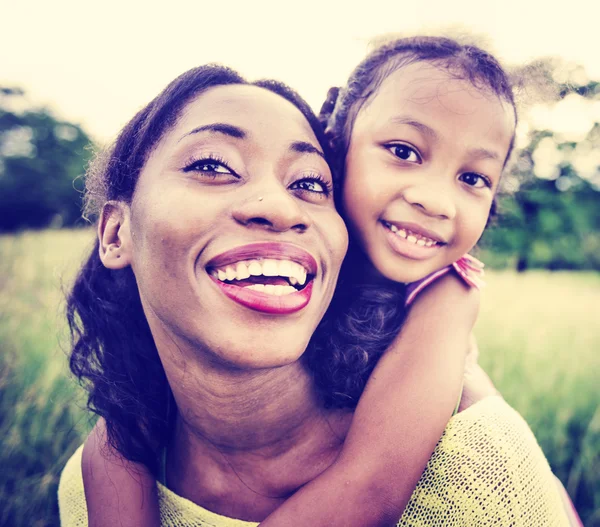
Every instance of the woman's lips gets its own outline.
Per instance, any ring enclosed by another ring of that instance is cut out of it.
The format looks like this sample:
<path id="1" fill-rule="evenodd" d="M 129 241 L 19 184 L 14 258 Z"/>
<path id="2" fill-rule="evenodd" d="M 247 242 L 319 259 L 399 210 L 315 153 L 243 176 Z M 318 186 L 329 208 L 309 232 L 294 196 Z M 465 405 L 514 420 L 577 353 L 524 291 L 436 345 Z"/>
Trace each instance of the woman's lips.
<path id="1" fill-rule="evenodd" d="M 318 268 L 315 258 L 306 251 L 292 244 L 277 242 L 259 242 L 237 247 L 220 254 L 210 260 L 206 266 L 206 270 L 213 281 L 226 296 L 242 306 L 265 313 L 274 314 L 289 314 L 303 309 L 310 301 L 313 289 L 312 282 Z"/>
<path id="2" fill-rule="evenodd" d="M 313 282 L 311 281 L 302 289 L 296 292 L 280 296 L 253 290 L 248 287 L 243 287 L 223 282 L 211 276 L 211 278 L 225 295 L 239 304 L 245 307 L 261 312 L 271 314 L 288 314 L 296 312 L 304 308 L 309 302 L 312 296 Z"/>

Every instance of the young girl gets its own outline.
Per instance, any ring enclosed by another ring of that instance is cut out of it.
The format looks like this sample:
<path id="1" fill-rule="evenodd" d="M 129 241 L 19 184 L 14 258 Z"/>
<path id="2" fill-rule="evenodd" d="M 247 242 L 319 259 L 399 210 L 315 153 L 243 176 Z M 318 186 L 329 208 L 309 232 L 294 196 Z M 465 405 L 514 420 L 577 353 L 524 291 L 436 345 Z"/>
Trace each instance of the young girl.
<path id="1" fill-rule="evenodd" d="M 337 198 L 355 242 L 340 281 L 335 306 L 344 315 L 324 323 L 319 334 L 330 330 L 330 338 L 320 337 L 321 346 L 340 349 L 356 346 L 355 360 L 347 366 L 349 372 L 371 374 L 361 397 L 362 385 L 350 385 L 343 371 L 339 375 L 339 396 L 325 402 L 333 406 L 356 406 L 353 423 L 340 456 L 323 474 L 299 490 L 260 525 L 278 527 L 291 525 L 352 526 L 388 525 L 421 517 L 413 505 L 402 514 L 460 398 L 469 338 L 478 310 L 481 263 L 467 255 L 480 237 L 494 209 L 494 197 L 513 144 L 516 114 L 510 81 L 495 59 L 480 49 L 442 38 L 400 39 L 376 50 L 356 68 L 343 91 L 331 90 L 323 115 L 343 176 Z M 160 525 L 155 481 L 145 467 L 125 460 L 109 446 L 102 421 L 84 447 L 83 472 L 90 525 Z M 325 360 L 317 345 L 307 355 L 307 360 Z M 519 525 L 541 525 L 539 515 L 521 519 Z M 555 508 L 546 512 L 560 525 L 561 513 Z M 415 301 L 399 334 L 406 306 Z M 493 519 L 503 518 L 499 511 L 490 510 Z M 469 507 L 474 508 L 485 506 L 476 499 Z M 468 487 L 459 491 L 468 496 Z"/>

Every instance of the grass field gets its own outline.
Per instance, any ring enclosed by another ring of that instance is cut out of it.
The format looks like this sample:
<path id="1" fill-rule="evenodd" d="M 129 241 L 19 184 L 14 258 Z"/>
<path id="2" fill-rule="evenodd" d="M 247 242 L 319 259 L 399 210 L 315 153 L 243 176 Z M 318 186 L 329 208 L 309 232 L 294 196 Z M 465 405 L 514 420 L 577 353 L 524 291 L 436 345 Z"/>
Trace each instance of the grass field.
<path id="1" fill-rule="evenodd" d="M 0 526 L 43 526 L 58 525 L 56 493 L 60 469 L 81 440 L 89 426 L 82 393 L 68 376 L 66 357 L 67 342 L 62 303 L 62 286 L 67 287 L 80 260 L 91 244 L 93 232 L 65 231 L 28 232 L 21 235 L 0 237 L 0 468 Z M 600 366 L 600 327 L 598 313 L 600 302 L 600 275 L 589 273 L 490 272 L 477 329 L 482 364 L 507 399 L 529 422 L 556 473 L 566 486 L 587 526 L 600 526 L 600 398 L 598 389 Z"/>

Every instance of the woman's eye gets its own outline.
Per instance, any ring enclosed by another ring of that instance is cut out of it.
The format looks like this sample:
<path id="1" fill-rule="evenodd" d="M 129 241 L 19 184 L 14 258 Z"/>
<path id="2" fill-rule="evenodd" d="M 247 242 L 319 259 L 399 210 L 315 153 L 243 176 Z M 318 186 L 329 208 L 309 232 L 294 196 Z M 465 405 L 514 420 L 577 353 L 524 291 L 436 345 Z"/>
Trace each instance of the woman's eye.
<path id="1" fill-rule="evenodd" d="M 466 184 L 474 188 L 482 188 L 486 187 L 491 188 L 491 184 L 488 178 L 484 176 L 474 173 L 464 173 L 459 176 L 459 179 Z"/>
<path id="2" fill-rule="evenodd" d="M 412 163 L 421 163 L 421 158 L 415 149 L 407 145 L 403 144 L 392 144 L 387 147 L 391 152 L 394 155 L 400 159 Z"/>
<path id="3" fill-rule="evenodd" d="M 293 183 L 290 187 L 290 189 L 304 191 L 322 195 L 323 196 L 329 196 L 331 189 L 331 185 L 323 179 L 319 178 L 304 178 Z"/>
<path id="4" fill-rule="evenodd" d="M 195 161 L 189 164 L 184 168 L 184 172 L 193 172 L 191 171 L 213 174 L 228 174 L 233 175 L 232 171 L 226 166 L 222 163 L 218 161 L 210 159 L 204 159 Z"/>

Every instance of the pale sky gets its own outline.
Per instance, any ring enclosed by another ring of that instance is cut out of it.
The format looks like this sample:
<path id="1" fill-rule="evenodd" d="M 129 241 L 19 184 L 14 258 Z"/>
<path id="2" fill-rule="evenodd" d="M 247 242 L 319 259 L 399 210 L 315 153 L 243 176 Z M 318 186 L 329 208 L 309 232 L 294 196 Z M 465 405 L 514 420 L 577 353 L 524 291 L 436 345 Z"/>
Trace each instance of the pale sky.
<path id="1" fill-rule="evenodd" d="M 600 79 L 600 0 L 572 0 L 560 3 L 549 0 L 438 0 L 350 1 L 304 0 L 295 2 L 260 0 L 253 1 L 223 0 L 217 2 L 173 0 L 160 2 L 116 0 L 89 2 L 78 0 L 38 0 L 27 2 L 11 1 L 0 8 L 2 23 L 0 34 L 0 85 L 23 86 L 33 104 L 50 106 L 58 117 L 79 123 L 98 141 L 109 141 L 135 112 L 152 98 L 173 78 L 189 68 L 209 62 L 218 62 L 234 68 L 250 79 L 273 78 L 284 81 L 299 92 L 317 110 L 329 87 L 343 84 L 351 70 L 365 54 L 369 40 L 383 33 L 434 33 L 441 28 L 458 27 L 487 37 L 489 49 L 507 64 L 518 64 L 537 57 L 556 55 L 585 66 L 591 77 Z"/>

